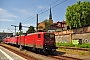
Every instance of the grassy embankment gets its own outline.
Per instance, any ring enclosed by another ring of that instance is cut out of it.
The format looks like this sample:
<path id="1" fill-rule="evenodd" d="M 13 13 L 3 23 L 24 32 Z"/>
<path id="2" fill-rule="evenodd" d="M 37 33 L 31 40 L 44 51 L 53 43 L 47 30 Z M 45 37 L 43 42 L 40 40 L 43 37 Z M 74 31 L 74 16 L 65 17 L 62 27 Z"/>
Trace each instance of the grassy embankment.
<path id="1" fill-rule="evenodd" d="M 81 44 L 75 45 L 71 43 L 56 43 L 56 46 L 60 46 L 71 47 L 83 48 L 90 48 L 90 44 Z"/>

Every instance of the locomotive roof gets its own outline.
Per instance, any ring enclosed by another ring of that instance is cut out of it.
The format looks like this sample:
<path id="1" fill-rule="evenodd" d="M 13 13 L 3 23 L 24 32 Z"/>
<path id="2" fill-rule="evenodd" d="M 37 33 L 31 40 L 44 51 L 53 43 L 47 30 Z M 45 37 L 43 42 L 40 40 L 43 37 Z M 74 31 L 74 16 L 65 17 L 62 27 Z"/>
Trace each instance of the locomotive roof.
<path id="1" fill-rule="evenodd" d="M 7 37 L 5 38 L 9 38 L 11 37 Z"/>
<path id="2" fill-rule="evenodd" d="M 37 34 L 41 34 L 50 33 L 52 32 L 35 32 L 37 33 L 32 33 L 26 35 Z"/>

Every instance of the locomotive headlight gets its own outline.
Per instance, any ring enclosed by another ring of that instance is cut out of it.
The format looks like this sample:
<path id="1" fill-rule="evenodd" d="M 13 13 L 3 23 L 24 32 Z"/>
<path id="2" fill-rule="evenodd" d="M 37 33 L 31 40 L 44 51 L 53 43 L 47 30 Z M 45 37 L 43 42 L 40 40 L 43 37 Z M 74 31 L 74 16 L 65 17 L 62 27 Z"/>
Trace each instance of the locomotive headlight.
<path id="1" fill-rule="evenodd" d="M 46 44 L 45 43 L 45 45 L 46 45 Z"/>

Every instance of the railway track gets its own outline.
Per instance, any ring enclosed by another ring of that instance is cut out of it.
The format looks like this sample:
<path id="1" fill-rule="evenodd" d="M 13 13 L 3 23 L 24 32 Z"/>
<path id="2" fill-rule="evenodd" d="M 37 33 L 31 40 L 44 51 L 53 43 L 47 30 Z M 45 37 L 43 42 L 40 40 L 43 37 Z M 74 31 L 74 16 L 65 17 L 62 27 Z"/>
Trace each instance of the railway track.
<path id="1" fill-rule="evenodd" d="M 61 46 L 56 48 L 63 48 L 68 49 L 79 50 L 86 51 L 90 51 L 90 48 L 81 48 L 71 47 L 67 47 Z"/>
<path id="2" fill-rule="evenodd" d="M 49 55 L 49 57 L 59 60 L 83 60 L 81 59 L 76 58 L 65 56 L 53 56 Z"/>
<path id="3" fill-rule="evenodd" d="M 36 56 L 34 52 L 34 55 L 32 53 L 30 53 L 30 51 L 27 50 L 23 50 L 21 51 L 19 50 L 19 48 L 15 48 L 15 49 L 13 49 L 14 47 L 12 46 L 11 47 L 6 46 L 6 44 L 4 45 L 3 44 L 0 44 L 1 46 L 25 58 L 26 60 L 82 60 L 77 58 L 69 57 L 67 56 L 56 55 L 56 54 L 55 55 L 53 54 L 53 55 L 44 55 L 44 54 L 37 54 Z M 35 57 L 37 56 L 38 58 Z M 32 54 L 33 56 L 31 56 Z M 30 53 L 30 54 L 29 54 Z M 30 54 L 31 54 L 31 55 Z"/>
<path id="4" fill-rule="evenodd" d="M 17 54 L 21 56 L 27 60 L 56 60 L 50 57 L 48 57 L 44 55 L 34 53 L 30 51 L 27 50 L 29 49 L 24 50 L 24 48 L 21 52 L 20 49 L 14 46 L 9 45 L 5 44 L 0 44 L 0 46 L 1 46 Z"/>
<path id="5" fill-rule="evenodd" d="M 18 55 L 19 55 L 27 60 L 40 60 L 33 57 L 23 53 L 19 51 L 13 49 L 4 45 L 0 45 L 1 46 L 17 54 Z"/>

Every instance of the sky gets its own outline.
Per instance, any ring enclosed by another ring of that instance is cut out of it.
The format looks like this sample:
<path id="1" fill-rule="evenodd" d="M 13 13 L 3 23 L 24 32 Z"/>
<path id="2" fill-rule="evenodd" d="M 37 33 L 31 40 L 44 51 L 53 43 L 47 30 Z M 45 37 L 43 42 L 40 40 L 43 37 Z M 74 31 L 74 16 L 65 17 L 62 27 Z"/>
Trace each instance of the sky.
<path id="1" fill-rule="evenodd" d="M 32 26 L 36 27 L 36 14 L 38 14 L 38 18 L 39 22 L 41 22 L 46 19 L 49 19 L 49 15 L 50 11 L 49 12 L 50 6 L 52 11 L 52 16 L 53 22 L 56 22 L 66 20 L 65 16 L 67 7 L 72 5 L 73 4 L 78 3 L 76 2 L 80 0 L 0 0 L 0 32 L 13 32 L 14 34 L 14 30 L 15 31 L 13 26 L 10 25 L 20 26 L 19 25 L 20 21 L 21 22 L 23 26 L 25 26 L 29 26 L 27 27 Z M 25 28 L 23 27 L 22 30 L 24 32 L 26 32 L 28 28 Z M 17 33 L 19 30 L 17 26 L 17 28 Z M 85 1 L 85 0 L 81 0 L 81 1 Z M 90 0 L 88 0 L 86 1 L 90 1 Z"/>

